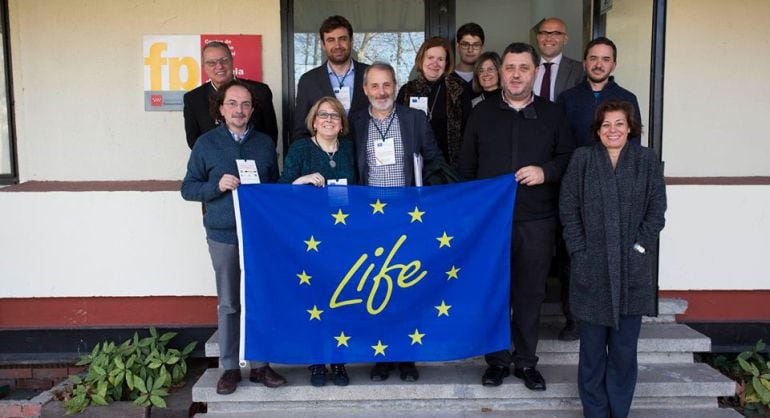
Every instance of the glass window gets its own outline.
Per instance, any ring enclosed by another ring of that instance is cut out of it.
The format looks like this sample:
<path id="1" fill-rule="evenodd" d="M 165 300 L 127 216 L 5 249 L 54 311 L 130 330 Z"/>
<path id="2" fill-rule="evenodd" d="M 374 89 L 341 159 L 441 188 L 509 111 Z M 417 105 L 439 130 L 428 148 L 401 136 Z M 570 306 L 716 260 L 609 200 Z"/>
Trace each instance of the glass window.
<path id="1" fill-rule="evenodd" d="M 0 183 L 8 184 L 16 181 L 15 164 L 14 165 L 15 158 L 10 126 L 11 120 L 11 116 L 9 106 L 9 87 L 6 60 L 8 59 L 6 46 L 7 42 L 6 12 L 7 10 L 5 2 L 0 2 L 0 33 L 0 68 L 0 100 Z"/>
<path id="2" fill-rule="evenodd" d="M 303 73 L 322 64 L 325 59 L 318 32 L 320 25 L 326 17 L 338 14 L 349 20 L 354 30 L 353 48 L 352 55 L 355 60 L 366 63 L 381 61 L 389 63 L 395 68 L 399 87 L 407 82 L 418 50 L 425 38 L 424 2 L 409 0 L 362 0 L 354 2 L 329 0 L 294 0 L 294 79 L 295 87 Z"/>

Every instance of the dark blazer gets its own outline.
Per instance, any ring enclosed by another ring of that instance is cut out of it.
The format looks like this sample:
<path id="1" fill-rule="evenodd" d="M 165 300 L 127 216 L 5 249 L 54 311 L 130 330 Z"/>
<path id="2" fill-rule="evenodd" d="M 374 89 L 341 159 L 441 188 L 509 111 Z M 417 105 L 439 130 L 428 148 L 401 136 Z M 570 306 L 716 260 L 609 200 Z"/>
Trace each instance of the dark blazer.
<path id="1" fill-rule="evenodd" d="M 653 280 L 654 258 L 658 236 L 665 224 L 666 194 L 663 173 L 653 150 L 628 142 L 621 152 L 614 171 L 607 151 L 601 143 L 576 149 L 562 181 L 560 200 L 560 212 L 564 238 L 571 260 L 570 306 L 575 317 L 582 321 L 617 328 L 620 315 L 642 315 L 655 313 L 655 284 Z M 642 254 L 632 248 L 636 242 L 647 250 Z"/>
<path id="2" fill-rule="evenodd" d="M 311 70 L 302 75 L 298 83 L 294 116 L 294 127 L 291 136 L 292 140 L 312 135 L 306 129 L 305 119 L 311 107 L 320 99 L 325 96 L 335 97 L 332 86 L 330 82 L 327 67 L 327 61 L 323 61 L 322 65 Z M 354 83 L 353 94 L 351 100 L 350 114 L 359 110 L 368 108 L 369 103 L 367 98 L 363 91 L 363 79 L 364 71 L 369 65 L 353 60 L 354 70 Z"/>
<path id="3" fill-rule="evenodd" d="M 429 123 L 425 115 L 422 111 L 409 108 L 395 103 L 395 110 L 398 118 L 404 149 L 404 174 L 407 185 L 414 185 L 414 174 L 413 155 L 417 153 L 422 154 L 425 166 L 434 161 L 445 162 L 436 143 Z M 350 123 L 350 137 L 354 140 L 356 151 L 357 165 L 360 184 L 368 185 L 368 170 L 366 150 L 368 139 L 368 125 L 371 117 L 367 108 L 351 114 Z"/>
<path id="4" fill-rule="evenodd" d="M 553 95 L 554 99 L 558 98 L 563 91 L 576 85 L 582 81 L 585 76 L 584 69 L 582 63 L 579 61 L 574 60 L 563 55 L 558 70 Z"/>
<path id="5" fill-rule="evenodd" d="M 210 98 L 216 92 L 210 82 L 208 82 L 184 94 L 184 108 L 183 112 L 187 142 L 191 150 L 198 137 L 216 127 L 216 123 L 210 115 Z M 238 79 L 251 87 L 254 93 L 256 101 L 251 120 L 252 125 L 256 130 L 265 134 L 272 138 L 273 142 L 277 144 L 278 130 L 276 116 L 272 101 L 272 92 L 266 84 L 246 79 Z"/>

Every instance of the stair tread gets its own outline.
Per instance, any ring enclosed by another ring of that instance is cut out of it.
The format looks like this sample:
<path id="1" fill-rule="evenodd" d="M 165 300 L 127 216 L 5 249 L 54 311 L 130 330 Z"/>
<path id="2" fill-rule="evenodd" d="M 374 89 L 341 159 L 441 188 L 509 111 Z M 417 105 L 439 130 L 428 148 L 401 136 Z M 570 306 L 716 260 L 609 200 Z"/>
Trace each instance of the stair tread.
<path id="1" fill-rule="evenodd" d="M 193 400 L 200 402 L 266 402 L 391 400 L 442 399 L 486 399 L 509 398 L 532 399 L 559 398 L 577 398 L 577 365 L 544 365 L 537 367 L 547 380 L 548 391 L 534 392 L 525 388 L 522 381 L 514 377 L 506 378 L 501 386 L 493 388 L 483 387 L 479 382 L 485 367 L 467 364 L 423 366 L 419 367 L 421 376 L 417 384 L 400 381 L 396 371 L 386 382 L 372 382 L 368 376 L 371 364 L 349 365 L 348 370 L 352 384 L 344 389 L 330 385 L 319 388 L 310 387 L 308 368 L 300 366 L 276 366 L 276 370 L 288 379 L 289 384 L 279 389 L 271 389 L 249 382 L 245 377 L 234 394 L 222 396 L 215 393 L 215 386 L 222 370 L 208 369 L 193 388 Z M 684 364 L 656 364 L 640 365 L 635 397 L 707 397 L 728 396 L 734 393 L 735 383 L 707 365 L 699 363 Z"/>
<path id="2" fill-rule="evenodd" d="M 639 353 L 653 352 L 684 353 L 710 351 L 710 339 L 704 335 L 683 324 L 671 323 L 646 323 L 642 325 L 638 346 Z M 557 353 L 577 353 L 579 346 L 578 341 L 561 341 L 557 338 L 561 325 L 545 323 L 540 325 L 538 349 L 538 354 Z M 206 343 L 206 356 L 211 357 L 218 357 L 219 353 L 218 340 L 218 331 L 215 331 Z"/>
<path id="3" fill-rule="evenodd" d="M 583 416 L 579 409 L 523 410 L 516 411 L 508 410 L 471 410 L 453 411 L 441 410 L 437 411 L 391 410 L 383 410 L 363 411 L 359 409 L 338 409 L 320 410 L 309 408 L 297 410 L 260 410 L 251 412 L 209 413 L 205 415 L 200 415 L 199 418 L 211 417 L 234 418 L 268 417 L 275 418 L 293 418 L 299 416 L 310 418 L 334 418 L 341 417 L 380 418 L 460 418 L 473 417 L 496 418 L 500 417 L 527 418 L 579 418 Z M 630 411 L 629 418 L 690 418 L 694 416 L 701 418 L 719 418 L 742 417 L 742 415 L 733 409 L 722 409 L 715 407 L 694 409 L 686 408 L 634 408 Z"/>

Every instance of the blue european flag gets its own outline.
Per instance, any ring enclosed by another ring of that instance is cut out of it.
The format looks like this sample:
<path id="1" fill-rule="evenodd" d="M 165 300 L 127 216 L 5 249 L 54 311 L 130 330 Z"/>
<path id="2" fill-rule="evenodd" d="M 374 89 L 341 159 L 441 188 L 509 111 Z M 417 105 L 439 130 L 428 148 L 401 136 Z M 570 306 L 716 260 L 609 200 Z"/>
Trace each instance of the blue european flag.
<path id="1" fill-rule="evenodd" d="M 240 186 L 237 190 L 236 205 L 243 269 L 243 315 L 242 352 L 244 359 L 294 364 L 338 363 L 388 361 L 438 361 L 465 358 L 510 347 L 509 314 L 510 242 L 516 183 L 512 174 L 487 180 L 419 188 L 381 188 L 358 186 L 333 186 L 322 188 L 268 184 Z"/>

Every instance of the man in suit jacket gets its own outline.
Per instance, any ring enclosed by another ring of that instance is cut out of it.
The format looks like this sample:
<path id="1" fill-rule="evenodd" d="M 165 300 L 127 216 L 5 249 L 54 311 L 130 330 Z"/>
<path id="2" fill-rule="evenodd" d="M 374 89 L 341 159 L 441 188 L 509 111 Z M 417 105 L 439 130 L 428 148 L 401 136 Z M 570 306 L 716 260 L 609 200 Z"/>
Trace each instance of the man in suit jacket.
<path id="1" fill-rule="evenodd" d="M 310 109 L 316 101 L 325 96 L 332 96 L 338 98 L 348 113 L 368 107 L 368 102 L 362 88 L 363 74 L 368 65 L 359 62 L 351 59 L 351 48 L 353 40 L 353 30 L 351 24 L 343 16 L 329 16 L 322 24 L 319 30 L 320 39 L 327 59 L 322 65 L 309 71 L 302 75 L 297 86 L 297 92 L 292 135 L 292 140 L 310 135 L 306 128 L 305 119 Z"/>
<path id="2" fill-rule="evenodd" d="M 383 187 L 399 187 L 415 185 L 414 170 L 414 154 L 421 154 L 426 162 L 444 161 L 434 137 L 429 123 L 423 112 L 395 103 L 396 80 L 393 67 L 385 63 L 375 63 L 364 71 L 364 90 L 370 104 L 370 108 L 351 113 L 351 136 L 354 140 L 356 148 L 358 174 L 362 184 Z"/>
<path id="3" fill-rule="evenodd" d="M 354 141 L 356 149 L 358 174 L 361 184 L 382 187 L 402 187 L 415 185 L 414 170 L 414 154 L 421 154 L 427 164 L 434 161 L 443 162 L 443 158 L 434 138 L 430 125 L 424 113 L 395 103 L 396 93 L 396 85 L 395 72 L 392 66 L 386 63 L 374 63 L 363 72 L 363 88 L 371 107 L 350 114 L 350 134 Z M 370 378 L 375 381 L 382 381 L 387 379 L 391 370 L 395 368 L 395 363 L 381 362 L 375 364 L 370 373 Z M 400 378 L 405 381 L 415 381 L 420 377 L 414 362 L 399 362 L 398 366 L 400 371 Z"/>
<path id="4" fill-rule="evenodd" d="M 560 18 L 549 18 L 542 21 L 538 27 L 536 35 L 538 49 L 541 55 L 541 61 L 538 67 L 539 71 L 535 80 L 534 91 L 537 95 L 554 102 L 561 92 L 578 84 L 584 77 L 582 62 L 563 56 L 563 50 L 568 41 L 567 26 Z M 543 84 L 543 79 L 549 82 Z"/>
<path id="5" fill-rule="evenodd" d="M 215 93 L 218 87 L 233 80 L 233 57 L 228 45 L 218 41 L 213 41 L 206 44 L 202 50 L 202 61 L 204 65 L 204 70 L 209 79 L 208 82 L 184 94 L 184 108 L 183 112 L 187 142 L 191 149 L 200 135 L 217 127 L 217 123 L 210 113 L 210 99 Z M 278 131 L 275 111 L 273 107 L 271 90 L 266 84 L 246 79 L 239 79 L 252 90 L 255 98 L 254 109 L 251 118 L 252 126 L 258 131 L 266 134 L 277 142 Z"/>

